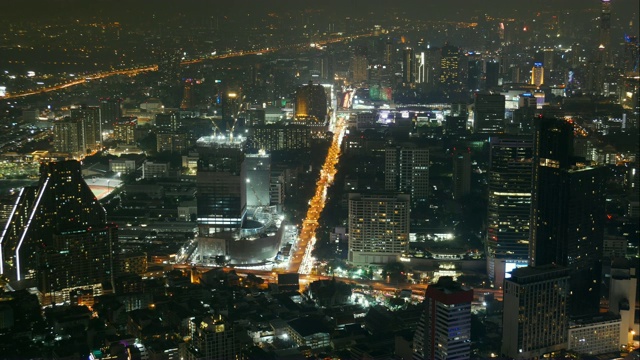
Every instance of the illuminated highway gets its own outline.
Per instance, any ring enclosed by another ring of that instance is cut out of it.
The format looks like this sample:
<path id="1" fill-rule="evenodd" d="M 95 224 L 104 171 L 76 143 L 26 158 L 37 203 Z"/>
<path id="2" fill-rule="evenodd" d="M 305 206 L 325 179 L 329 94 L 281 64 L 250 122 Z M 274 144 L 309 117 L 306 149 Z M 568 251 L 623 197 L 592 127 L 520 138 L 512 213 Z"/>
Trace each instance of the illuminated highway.
<path id="1" fill-rule="evenodd" d="M 117 75 L 135 76 L 145 72 L 154 71 L 158 71 L 158 64 L 141 66 L 133 68 L 109 71 L 105 71 L 88 75 L 84 75 L 80 78 L 61 84 L 54 85 L 49 87 L 32 90 L 16 93 L 6 93 L 5 97 L 0 97 L 1 100 L 20 98 L 59 90 L 79 85 L 92 80 L 101 79 Z M 183 61 L 181 65 L 189 65 L 199 63 L 208 60 L 226 59 L 251 55 L 261 55 L 266 53 L 289 49 L 295 49 L 309 47 L 309 43 L 303 44 L 295 44 L 279 47 L 267 48 L 256 50 L 231 52 L 223 54 L 216 54 L 215 52 L 210 55 L 204 56 L 194 59 Z M 357 38 L 370 36 L 373 34 L 363 34 L 353 36 L 336 38 L 317 42 L 312 46 L 323 46 L 327 44 L 356 39 Z"/>
<path id="2" fill-rule="evenodd" d="M 345 129 L 344 119 L 338 118 L 334 125 L 334 134 L 333 139 L 323 166 L 320 172 L 320 177 L 317 183 L 315 194 L 309 202 L 309 207 L 300 232 L 297 249 L 295 253 L 291 257 L 288 270 L 291 272 L 297 272 L 301 274 L 310 274 L 314 261 L 312 254 L 316 239 L 315 235 L 318 225 L 318 220 L 326 202 L 326 196 L 328 187 L 332 184 L 337 170 L 336 166 L 339 160 L 340 154 L 340 148 Z"/>

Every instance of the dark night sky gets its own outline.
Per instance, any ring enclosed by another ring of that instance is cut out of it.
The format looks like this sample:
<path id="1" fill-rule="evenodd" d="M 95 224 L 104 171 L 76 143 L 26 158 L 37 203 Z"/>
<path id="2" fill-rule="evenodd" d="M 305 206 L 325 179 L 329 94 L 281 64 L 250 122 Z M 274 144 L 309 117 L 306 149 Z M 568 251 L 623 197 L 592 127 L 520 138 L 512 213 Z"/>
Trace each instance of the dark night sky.
<path id="1" fill-rule="evenodd" d="M 600 1 L 596 0 L 532 0 L 526 1 L 504 0 L 376 0 L 262 0 L 138 0 L 124 1 L 120 0 L 16 0 L 3 2 L 2 7 L 8 16 L 3 16 L 3 22 L 17 20 L 23 16 L 29 18 L 66 15 L 74 16 L 95 13 L 111 16 L 119 14 L 143 12 L 155 12 L 168 15 L 177 11 L 187 13 L 205 10 L 224 14 L 239 11 L 250 11 L 263 12 L 269 9 L 280 11 L 291 9 L 319 8 L 347 15 L 357 15 L 372 11 L 377 12 L 387 10 L 392 6 L 404 9 L 417 16 L 428 18 L 447 16 L 448 18 L 465 17 L 469 14 L 483 12 L 493 15 L 511 15 L 543 10 L 568 9 L 598 9 Z M 614 10 L 621 13 L 638 12 L 639 0 L 613 0 Z"/>

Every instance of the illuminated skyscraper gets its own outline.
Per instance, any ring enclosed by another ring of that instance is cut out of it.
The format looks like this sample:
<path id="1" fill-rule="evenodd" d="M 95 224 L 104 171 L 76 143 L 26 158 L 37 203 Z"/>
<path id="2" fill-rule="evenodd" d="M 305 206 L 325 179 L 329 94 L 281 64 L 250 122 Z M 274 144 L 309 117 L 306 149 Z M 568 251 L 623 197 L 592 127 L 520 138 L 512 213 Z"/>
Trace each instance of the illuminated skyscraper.
<path id="1" fill-rule="evenodd" d="M 483 60 L 473 58 L 468 60 L 467 75 L 467 89 L 474 91 L 480 90 L 483 70 Z"/>
<path id="2" fill-rule="evenodd" d="M 194 83 L 195 83 L 193 79 L 187 79 L 184 81 L 183 96 L 181 103 L 180 109 L 185 110 L 192 109 L 194 106 Z"/>
<path id="3" fill-rule="evenodd" d="M 295 95 L 294 118 L 295 123 L 313 126 L 323 125 L 326 123 L 327 111 L 327 98 L 325 90 L 322 85 L 314 85 L 311 81 L 309 84 L 298 88 Z"/>
<path id="4" fill-rule="evenodd" d="M 413 360 L 422 360 L 431 359 L 435 360 L 456 359 L 469 359 L 471 354 L 471 303 L 473 299 L 473 290 L 463 288 L 450 277 L 440 277 L 438 283 L 430 285 L 426 290 L 424 303 L 424 311 L 419 321 L 414 337 Z"/>
<path id="5" fill-rule="evenodd" d="M 246 212 L 245 182 L 241 178 L 241 167 L 244 157 L 242 148 L 228 144 L 215 144 L 210 148 L 199 148 L 200 158 L 198 162 L 197 182 L 197 219 L 200 236 L 211 236 L 217 232 L 238 230 L 241 226 Z"/>
<path id="6" fill-rule="evenodd" d="M 2 260 L 0 272 L 11 280 L 25 286 L 37 285 L 41 293 L 59 291 L 69 288 L 111 281 L 117 264 L 118 250 L 116 227 L 106 223 L 106 212 L 82 178 L 80 164 L 77 160 L 42 164 L 40 181 L 37 186 L 26 187 L 21 191 L 11 215 L 5 226 L 0 238 L 0 253 Z"/>
<path id="7" fill-rule="evenodd" d="M 548 118 L 540 118 L 537 123 L 534 137 L 533 176 L 532 202 L 529 265 L 534 266 L 553 264 L 565 266 L 570 270 L 570 299 L 569 308 L 572 316 L 588 315 L 599 311 L 602 252 L 604 234 L 605 208 L 605 181 L 607 172 L 606 168 L 590 166 L 574 158 L 573 143 L 573 125 L 567 121 Z"/>
<path id="8" fill-rule="evenodd" d="M 453 182 L 453 199 L 459 200 L 470 193 L 470 186 L 471 168 L 470 153 L 462 151 L 453 153 L 453 174 L 452 178 Z"/>
<path id="9" fill-rule="evenodd" d="M 349 244 L 348 261 L 353 264 L 360 265 L 381 264 L 391 262 L 395 262 L 400 255 L 407 252 L 409 248 L 409 226 L 410 196 L 405 194 L 367 194 L 351 193 L 349 197 L 349 213 L 348 217 L 349 229 Z"/>
<path id="10" fill-rule="evenodd" d="M 221 359 L 243 359 L 242 348 L 239 336 L 236 332 L 232 323 L 218 315 L 199 320 L 192 320 L 190 325 L 191 333 L 190 340 L 187 344 L 181 358 L 188 360 Z"/>
<path id="11" fill-rule="evenodd" d="M 271 174 L 271 156 L 263 152 L 256 154 L 246 154 L 242 166 L 242 177 L 245 181 L 246 201 L 247 209 L 254 209 L 258 207 L 270 206 L 270 198 L 269 194 Z"/>
<path id="12" fill-rule="evenodd" d="M 355 51 L 351 58 L 350 63 L 351 78 L 353 83 L 360 83 L 368 81 L 368 68 L 369 64 L 366 52 L 366 49 L 358 47 Z"/>
<path id="13" fill-rule="evenodd" d="M 459 72 L 459 48 L 447 44 L 441 48 L 440 69 L 440 82 L 444 89 L 452 91 L 458 89 L 460 85 Z"/>
<path id="14" fill-rule="evenodd" d="M 599 29 L 599 42 L 598 46 L 599 56 L 599 61 L 606 65 L 610 64 L 612 60 L 611 37 L 611 0 L 601 0 L 601 9 Z"/>
<path id="15" fill-rule="evenodd" d="M 176 50 L 169 50 L 161 52 L 158 63 L 158 73 L 160 76 L 160 80 L 161 84 L 168 85 L 178 85 L 180 78 L 180 69 L 181 55 L 180 51 Z"/>
<path id="16" fill-rule="evenodd" d="M 487 237 L 486 241 L 487 267 L 487 272 L 491 280 L 497 288 L 502 287 L 505 274 L 517 266 L 526 266 L 528 262 L 530 222 L 533 142 L 530 136 L 501 138 L 490 137 L 490 152 L 488 206 Z"/>
<path id="17" fill-rule="evenodd" d="M 71 106 L 71 120 L 82 120 L 83 124 L 83 133 L 85 150 L 89 150 L 90 151 L 100 149 L 102 142 L 102 126 L 100 118 L 100 107 L 96 106 L 76 105 Z"/>
<path id="18" fill-rule="evenodd" d="M 540 359 L 544 354 L 565 349 L 568 341 L 568 323 L 569 317 L 567 313 L 569 271 L 565 268 L 553 265 L 547 266 L 518 268 L 512 271 L 511 278 L 505 280 L 504 293 L 504 302 L 502 348 L 502 355 L 512 359 Z"/>
<path id="19" fill-rule="evenodd" d="M 536 62 L 538 63 L 535 63 L 532 69 L 531 78 L 531 84 L 537 86 L 537 87 L 541 86 L 544 82 L 544 68 L 542 64 L 543 63 Z"/>

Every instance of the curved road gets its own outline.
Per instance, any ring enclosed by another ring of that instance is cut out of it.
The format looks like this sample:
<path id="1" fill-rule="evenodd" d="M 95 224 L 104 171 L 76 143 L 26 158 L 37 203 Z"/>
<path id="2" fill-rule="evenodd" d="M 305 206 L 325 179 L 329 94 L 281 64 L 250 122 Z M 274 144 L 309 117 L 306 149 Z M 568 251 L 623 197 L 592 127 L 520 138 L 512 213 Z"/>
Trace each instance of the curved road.
<path id="1" fill-rule="evenodd" d="M 16 93 L 7 93 L 4 97 L 0 97 L 3 100 L 19 98 L 55 91 L 82 84 L 88 81 L 119 75 L 135 76 L 141 73 L 158 70 L 158 64 L 143 66 L 133 68 L 100 72 L 94 74 L 86 75 L 81 78 L 61 84 L 39 89 Z M 188 65 L 202 62 L 206 60 L 215 60 L 261 54 L 283 50 L 310 46 L 306 43 L 304 44 L 295 44 L 274 48 L 269 48 L 247 51 L 239 51 L 222 54 L 211 55 L 191 60 L 183 61 L 180 65 Z M 370 36 L 373 34 L 362 34 L 348 37 L 344 37 L 316 42 L 319 46 L 364 37 Z"/>

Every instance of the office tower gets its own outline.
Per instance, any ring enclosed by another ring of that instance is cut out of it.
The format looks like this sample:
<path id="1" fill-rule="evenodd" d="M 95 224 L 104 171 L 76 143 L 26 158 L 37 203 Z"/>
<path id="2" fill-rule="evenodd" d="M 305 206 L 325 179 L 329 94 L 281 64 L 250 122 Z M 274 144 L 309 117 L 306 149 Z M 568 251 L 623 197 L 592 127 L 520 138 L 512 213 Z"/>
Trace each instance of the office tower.
<path id="1" fill-rule="evenodd" d="M 197 220 L 201 236 L 210 236 L 218 232 L 235 230 L 240 228 L 246 212 L 245 181 L 241 179 L 241 165 L 244 159 L 242 148 L 228 144 L 217 144 L 211 148 L 199 148 L 200 158 L 198 162 L 198 167 L 196 183 L 197 189 L 196 197 L 197 205 Z"/>
<path id="2" fill-rule="evenodd" d="M 159 131 L 156 135 L 157 144 L 156 145 L 156 150 L 158 153 L 163 152 L 178 153 L 182 153 L 187 149 L 188 145 L 187 132 L 173 132 Z"/>
<path id="3" fill-rule="evenodd" d="M 640 45 L 637 36 L 625 35 L 624 52 L 624 71 L 625 75 L 637 74 L 639 70 L 640 52 Z"/>
<path id="4" fill-rule="evenodd" d="M 83 128 L 83 123 L 82 119 L 73 119 L 69 117 L 65 117 L 64 119 L 55 121 L 53 126 L 54 138 L 54 151 L 69 154 L 71 158 L 76 158 L 85 154 L 86 148 L 84 145 Z"/>
<path id="5" fill-rule="evenodd" d="M 452 178 L 453 184 L 453 199 L 459 200 L 470 193 L 470 185 L 471 169 L 470 152 L 453 152 L 453 174 Z"/>
<path id="6" fill-rule="evenodd" d="M 384 59 L 383 61 L 385 65 L 389 65 L 393 64 L 394 60 L 394 45 L 391 41 L 387 41 L 385 44 L 384 51 Z"/>
<path id="7" fill-rule="evenodd" d="M 385 190 L 399 192 L 410 195 L 412 206 L 419 204 L 424 204 L 428 201 L 429 187 L 429 149 L 419 148 L 412 144 L 406 144 L 403 146 L 389 147 L 385 149 Z"/>
<path id="8" fill-rule="evenodd" d="M 242 346 L 238 335 L 231 322 L 224 320 L 221 315 L 216 315 L 200 320 L 192 320 L 190 325 L 191 339 L 188 343 L 182 356 L 185 360 L 224 359 L 243 359 Z"/>
<path id="9" fill-rule="evenodd" d="M 514 110 L 513 117 L 513 122 L 517 125 L 519 133 L 524 134 L 533 134 L 534 128 L 534 120 L 538 113 L 537 106 L 537 99 L 532 93 L 526 93 L 519 96 L 518 103 L 518 109 Z"/>
<path id="10" fill-rule="evenodd" d="M 409 250 L 409 228 L 410 196 L 406 194 L 369 194 L 351 193 L 349 197 L 349 213 L 348 217 L 349 231 L 349 244 L 348 261 L 353 264 L 358 265 L 380 264 L 397 261 L 398 257 Z"/>
<path id="11" fill-rule="evenodd" d="M 170 112 L 168 113 L 156 114 L 155 121 L 156 128 L 160 131 L 172 132 L 177 130 L 179 126 L 179 114 L 175 112 Z"/>
<path id="12" fill-rule="evenodd" d="M 530 83 L 535 86 L 540 87 L 544 82 L 544 68 L 541 62 L 536 62 L 532 68 L 531 75 L 531 79 Z"/>
<path id="13" fill-rule="evenodd" d="M 605 204 L 605 188 L 606 168 L 589 166 L 576 161 L 573 150 L 573 125 L 567 121 L 550 118 L 541 118 L 537 121 L 534 141 L 532 205 L 530 241 L 530 266 L 557 264 L 569 268 L 571 277 L 570 286 L 570 304 L 569 309 L 572 316 L 588 315 L 599 311 L 599 299 L 601 276 L 601 257 L 604 236 Z"/>
<path id="14" fill-rule="evenodd" d="M 441 48 L 440 69 L 440 83 L 446 91 L 454 91 L 458 89 L 460 84 L 459 75 L 459 50 L 457 47 L 446 44 Z"/>
<path id="15" fill-rule="evenodd" d="M 368 81 L 368 61 L 365 49 L 357 49 L 350 59 L 350 66 L 351 78 L 353 83 L 360 83 Z"/>
<path id="16" fill-rule="evenodd" d="M 414 51 L 410 48 L 405 48 L 403 51 L 403 59 L 402 66 L 403 66 L 402 70 L 403 82 L 408 85 L 414 81 L 415 65 Z"/>
<path id="17" fill-rule="evenodd" d="M 500 62 L 493 60 L 485 62 L 486 71 L 485 69 L 485 89 L 491 89 L 495 88 L 499 85 L 500 69 Z"/>
<path id="18" fill-rule="evenodd" d="M 82 178 L 80 162 L 75 161 L 45 163 L 41 167 L 41 177 L 37 186 L 26 187 L 20 192 L 11 216 L 5 226 L 0 239 L 0 253 L 2 260 L 0 271 L 13 282 L 17 282 L 25 286 L 37 286 L 41 292 L 59 291 L 68 288 L 111 281 L 117 261 L 118 254 L 116 228 L 106 223 L 106 212 L 96 199 L 94 194 Z"/>
<path id="19" fill-rule="evenodd" d="M 483 62 L 481 59 L 473 58 L 468 60 L 467 69 L 467 89 L 472 91 L 476 91 L 480 90 L 483 71 Z"/>
<path id="20" fill-rule="evenodd" d="M 270 206 L 270 197 L 271 161 L 271 157 L 263 151 L 256 154 L 246 154 L 242 166 L 242 177 L 245 181 L 246 185 L 246 203 L 247 209 L 254 209 L 258 207 Z"/>
<path id="21" fill-rule="evenodd" d="M 418 54 L 417 53 L 415 58 L 416 62 L 416 80 L 415 78 L 416 83 L 425 83 L 426 81 L 427 66 L 425 52 L 423 51 Z"/>
<path id="22" fill-rule="evenodd" d="M 133 117 L 131 118 L 124 118 L 121 120 L 116 121 L 112 123 L 113 128 L 114 132 L 114 139 L 126 145 L 135 145 L 135 131 L 137 124 L 137 118 Z"/>
<path id="23" fill-rule="evenodd" d="M 533 162 L 533 141 L 531 137 L 490 137 L 490 159 L 488 179 L 488 212 L 486 245 L 487 263 L 487 272 L 496 289 L 502 287 L 504 279 L 513 268 L 528 265 L 531 200 L 531 183 Z"/>
<path id="24" fill-rule="evenodd" d="M 609 313 L 599 313 L 601 314 L 589 315 L 578 318 L 571 319 L 569 323 L 567 350 L 583 356 L 592 356 L 609 353 L 613 353 L 620 350 L 620 346 L 618 343 L 621 322 L 620 316 Z"/>
<path id="25" fill-rule="evenodd" d="M 102 130 L 100 116 L 100 107 L 96 106 L 74 105 L 71 108 L 70 115 L 72 120 L 83 120 L 83 132 L 85 151 L 91 151 L 96 150 L 100 148 L 102 143 Z"/>
<path id="26" fill-rule="evenodd" d="M 467 135 L 467 123 L 468 119 L 467 104 L 465 103 L 454 103 L 449 114 L 445 118 L 445 127 L 444 131 L 448 137 L 457 138 Z"/>
<path id="27" fill-rule="evenodd" d="M 503 95 L 490 93 L 476 93 L 474 97 L 474 133 L 491 134 L 498 134 L 504 132 L 505 102 L 505 96 Z"/>
<path id="28" fill-rule="evenodd" d="M 100 99 L 100 115 L 101 121 L 102 131 L 106 131 L 113 130 L 113 124 L 119 121 L 122 116 L 121 105 L 121 100 L 114 98 L 107 98 L 105 99 Z"/>
<path id="29" fill-rule="evenodd" d="M 425 74 L 424 76 L 425 80 L 424 82 L 428 85 L 434 85 L 439 82 L 439 78 L 441 62 L 441 58 L 442 54 L 439 48 L 432 47 L 428 47 L 424 53 L 425 57 Z"/>
<path id="30" fill-rule="evenodd" d="M 598 51 L 599 57 L 598 61 L 605 65 L 610 64 L 612 60 L 611 37 L 611 0 L 601 0 L 601 11 L 599 29 L 599 42 Z"/>
<path id="31" fill-rule="evenodd" d="M 440 277 L 437 284 L 430 285 L 425 292 L 424 311 L 419 321 L 414 337 L 413 360 L 469 359 L 471 347 L 471 303 L 473 299 L 473 290 L 463 288 L 450 277 Z"/>
<path id="32" fill-rule="evenodd" d="M 553 265 L 516 268 L 511 273 L 511 277 L 504 282 L 502 355 L 514 359 L 535 359 L 540 358 L 545 354 L 565 349 L 567 345 L 568 319 L 567 309 L 569 273 L 566 268 Z"/>
<path id="33" fill-rule="evenodd" d="M 635 320 L 635 307 L 638 282 L 636 268 L 632 265 L 630 261 L 624 258 L 617 258 L 612 261 L 609 291 L 609 311 L 614 314 L 620 316 L 621 324 L 618 339 L 618 345 L 627 345 L 633 342 L 633 337 L 635 330 L 639 327 Z"/>
<path id="34" fill-rule="evenodd" d="M 298 88 L 295 95 L 294 114 L 294 123 L 312 126 L 324 125 L 326 123 L 327 111 L 327 96 L 324 87 L 321 85 L 314 85 L 311 81 L 309 84 Z"/>
<path id="35" fill-rule="evenodd" d="M 160 83 L 164 85 L 178 85 L 180 78 L 180 64 L 182 56 L 179 50 L 167 50 L 160 53 L 160 57 L 158 63 L 158 73 L 160 76 Z"/>

